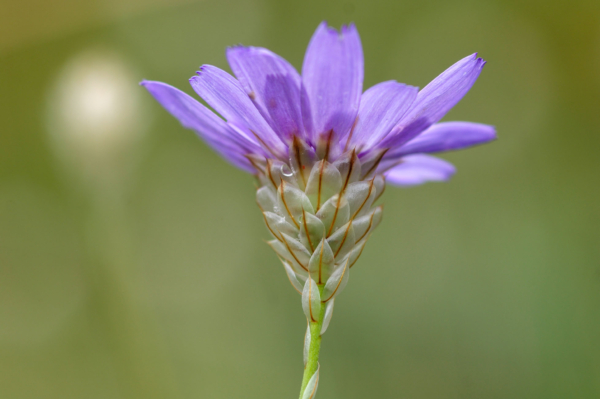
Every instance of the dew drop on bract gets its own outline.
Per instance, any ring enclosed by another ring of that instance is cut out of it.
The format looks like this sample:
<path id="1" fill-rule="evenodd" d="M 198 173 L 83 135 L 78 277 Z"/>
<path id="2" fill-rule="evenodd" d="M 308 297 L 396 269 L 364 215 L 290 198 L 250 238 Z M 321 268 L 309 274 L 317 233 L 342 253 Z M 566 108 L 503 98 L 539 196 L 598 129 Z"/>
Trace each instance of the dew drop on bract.
<path id="1" fill-rule="evenodd" d="M 283 176 L 289 177 L 293 176 L 293 171 L 287 166 L 289 165 L 283 164 L 280 169 Z"/>

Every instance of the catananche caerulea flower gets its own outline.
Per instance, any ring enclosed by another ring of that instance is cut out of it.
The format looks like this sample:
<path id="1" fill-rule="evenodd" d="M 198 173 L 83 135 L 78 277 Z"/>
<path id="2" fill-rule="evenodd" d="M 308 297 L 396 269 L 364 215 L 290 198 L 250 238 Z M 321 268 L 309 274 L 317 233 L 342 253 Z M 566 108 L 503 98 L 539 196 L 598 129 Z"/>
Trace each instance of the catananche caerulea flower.
<path id="1" fill-rule="evenodd" d="M 354 25 L 344 26 L 339 32 L 322 23 L 313 35 L 304 58 L 301 75 L 286 60 L 264 48 L 235 46 L 227 50 L 227 58 L 236 78 L 212 65 L 205 65 L 189 80 L 195 92 L 218 113 L 220 117 L 192 97 L 165 83 L 144 80 L 141 84 L 185 127 L 193 130 L 210 146 L 233 165 L 258 177 L 257 200 L 273 238 L 269 243 L 281 259 L 291 283 L 302 295 L 303 308 L 309 323 L 305 345 L 305 373 L 301 397 L 313 398 L 318 380 L 317 362 L 320 337 L 326 330 L 332 314 L 334 298 L 347 284 L 350 269 L 359 257 L 371 233 L 381 219 L 382 208 L 373 205 L 382 193 L 386 182 L 402 186 L 448 180 L 456 171 L 450 163 L 427 154 L 464 148 L 496 139 L 494 127 L 468 122 L 438 122 L 467 93 L 478 77 L 485 63 L 474 54 L 461 59 L 422 89 L 393 81 L 382 82 L 363 92 L 363 56 L 360 38 Z"/>
<path id="2" fill-rule="evenodd" d="M 360 159 L 385 151 L 376 172 L 385 174 L 388 183 L 402 186 L 449 179 L 455 171 L 451 164 L 425 154 L 461 149 L 493 140 L 496 132 L 492 126 L 468 122 L 438 122 L 467 93 L 481 72 L 485 61 L 474 54 L 461 59 L 422 89 L 392 81 L 381 82 L 363 92 L 363 55 L 359 35 L 354 25 L 344 26 L 339 33 L 322 22 L 313 35 L 305 56 L 301 75 L 286 60 L 264 48 L 238 46 L 227 49 L 227 59 L 237 79 L 217 67 L 205 64 L 190 81 L 195 92 L 223 117 L 224 121 L 193 98 L 173 87 L 161 82 L 147 81 L 141 82 L 158 101 L 186 127 L 193 130 L 224 158 L 244 171 L 257 173 L 248 154 L 289 162 L 289 150 L 295 136 L 316 150 L 320 142 L 329 141 L 329 162 L 348 150 L 356 150 Z"/>

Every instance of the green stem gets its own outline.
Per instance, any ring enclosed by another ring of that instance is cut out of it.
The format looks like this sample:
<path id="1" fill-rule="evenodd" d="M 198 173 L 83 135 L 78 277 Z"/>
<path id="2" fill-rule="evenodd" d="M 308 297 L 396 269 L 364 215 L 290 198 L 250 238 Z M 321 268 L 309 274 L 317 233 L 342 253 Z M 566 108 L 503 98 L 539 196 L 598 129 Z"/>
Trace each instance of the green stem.
<path id="1" fill-rule="evenodd" d="M 311 321 L 309 322 L 311 337 L 307 362 L 305 366 L 300 395 L 300 399 L 302 399 L 304 392 L 309 381 L 318 368 L 318 364 L 321 342 L 321 331 L 323 323 L 325 311 L 325 303 L 321 303 L 321 308 L 316 322 Z M 322 296 L 324 284 L 317 285 Z"/>

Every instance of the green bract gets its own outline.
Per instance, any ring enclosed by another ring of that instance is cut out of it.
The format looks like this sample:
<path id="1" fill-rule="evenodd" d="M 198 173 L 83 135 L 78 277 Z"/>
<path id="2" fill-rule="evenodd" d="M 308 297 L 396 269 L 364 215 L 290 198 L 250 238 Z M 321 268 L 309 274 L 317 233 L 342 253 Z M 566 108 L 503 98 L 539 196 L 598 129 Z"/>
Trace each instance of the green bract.
<path id="1" fill-rule="evenodd" d="M 347 283 L 350 271 L 358 259 L 368 239 L 381 220 L 382 206 L 373 206 L 384 190 L 385 184 L 384 177 L 373 173 L 377 160 L 368 159 L 363 164 L 354 150 L 344 153 L 333 164 L 318 156 L 313 149 L 296 136 L 291 143 L 289 163 L 266 158 L 250 157 L 251 162 L 255 166 L 260 187 L 257 192 L 257 202 L 263 213 L 266 226 L 274 238 L 269 243 L 281 260 L 293 286 L 303 297 L 303 307 L 308 321 L 316 321 L 321 307 L 341 292 Z M 327 314 L 327 320 L 323 332 L 329 322 L 333 306 L 329 306 Z"/>

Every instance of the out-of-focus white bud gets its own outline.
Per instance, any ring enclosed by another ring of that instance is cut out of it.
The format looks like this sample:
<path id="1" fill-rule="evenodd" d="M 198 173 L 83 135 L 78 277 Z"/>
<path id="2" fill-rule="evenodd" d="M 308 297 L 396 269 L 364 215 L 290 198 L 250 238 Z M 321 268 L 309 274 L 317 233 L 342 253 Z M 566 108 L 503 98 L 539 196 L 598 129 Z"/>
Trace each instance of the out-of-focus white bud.
<path id="1" fill-rule="evenodd" d="M 146 125 L 142 111 L 141 94 L 135 76 L 126 62 L 117 53 L 107 50 L 96 49 L 86 51 L 74 57 L 65 64 L 48 96 L 48 125 L 52 145 L 67 171 L 81 182 L 104 190 L 116 183 L 120 183 L 134 165 L 134 153 Z"/>

